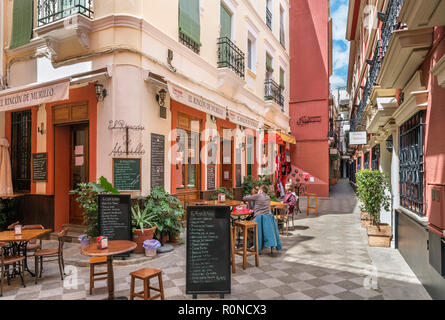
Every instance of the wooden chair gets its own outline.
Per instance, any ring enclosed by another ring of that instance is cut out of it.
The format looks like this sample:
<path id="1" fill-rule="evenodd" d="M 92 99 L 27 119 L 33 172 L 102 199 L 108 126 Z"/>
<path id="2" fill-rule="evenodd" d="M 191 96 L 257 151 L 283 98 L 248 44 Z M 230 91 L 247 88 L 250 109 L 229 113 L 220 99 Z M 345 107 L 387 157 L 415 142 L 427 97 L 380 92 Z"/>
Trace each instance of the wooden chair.
<path id="1" fill-rule="evenodd" d="M 154 300 L 161 297 L 161 300 L 164 300 L 164 292 L 162 278 L 162 270 L 155 269 L 149 268 L 145 268 L 140 270 L 130 273 L 131 277 L 130 300 L 134 300 L 134 297 L 138 297 L 147 300 Z M 135 280 L 136 278 L 144 281 L 144 290 L 140 292 L 136 293 L 135 290 Z M 159 284 L 159 288 L 155 288 L 150 286 L 150 279 L 154 278 L 157 277 Z M 160 293 L 156 295 L 151 297 L 150 290 L 154 290 Z"/>
<path id="2" fill-rule="evenodd" d="M 275 208 L 278 210 L 278 214 L 275 215 L 275 219 L 282 224 L 283 228 L 282 226 L 281 231 L 287 230 L 286 231 L 283 235 L 288 235 L 289 225 L 289 207 L 285 205 Z"/>
<path id="3" fill-rule="evenodd" d="M 14 230 L 15 226 L 20 224 L 20 222 L 18 221 L 13 223 L 6 228 L 9 230 Z"/>
<path id="4" fill-rule="evenodd" d="M 245 270 L 247 267 L 247 256 L 255 256 L 255 263 L 258 268 L 259 264 L 258 240 L 258 226 L 256 222 L 250 221 L 236 221 L 234 224 L 234 233 L 236 233 L 236 228 L 241 228 L 243 236 L 243 249 L 234 249 L 234 254 L 239 255 L 243 257 L 243 269 Z M 253 228 L 255 236 L 255 240 L 254 249 L 248 249 L 247 244 L 248 232 Z"/>
<path id="5" fill-rule="evenodd" d="M 6 257 L 4 248 L 6 247 L 6 243 L 0 243 L 0 265 L 1 269 L 0 278 L 0 297 L 4 296 L 3 295 L 3 285 L 5 274 L 5 267 L 8 266 L 14 265 L 18 263 L 19 263 L 19 272 L 21 279 L 23 287 L 26 287 L 25 282 L 25 257 L 23 256 L 7 256 Z"/>
<path id="6" fill-rule="evenodd" d="M 318 198 L 316 194 L 307 193 L 306 195 L 307 197 L 307 212 L 306 210 L 307 217 L 310 213 L 310 210 L 314 210 L 315 215 L 318 216 L 318 208 L 317 203 Z M 311 206 L 310 205 L 310 200 L 313 199 L 314 199 L 315 203 L 313 207 Z"/>
<path id="7" fill-rule="evenodd" d="M 42 240 L 40 239 L 36 240 L 36 239 L 29 241 L 27 245 L 27 252 L 34 252 L 41 249 L 42 247 Z M 40 225 L 26 225 L 21 229 L 26 230 L 41 230 L 45 229 L 44 226 Z"/>
<path id="8" fill-rule="evenodd" d="M 40 263 L 40 278 L 42 277 L 43 267 L 43 258 L 57 258 L 61 279 L 63 281 L 64 269 L 65 269 L 63 255 L 63 248 L 66 236 L 68 231 L 67 229 L 63 229 L 62 231 L 57 234 L 58 240 L 58 246 L 57 248 L 37 250 L 34 255 L 35 257 L 35 269 L 36 277 L 35 281 L 36 285 L 39 275 L 39 261 Z M 57 261 L 54 259 L 46 261 Z"/>
<path id="9" fill-rule="evenodd" d="M 107 280 L 108 278 L 108 271 L 95 273 L 95 267 L 105 265 L 106 267 L 107 263 L 107 257 L 94 257 L 89 260 L 90 267 L 90 288 L 89 292 L 91 296 L 93 294 L 94 284 L 97 281 Z M 103 276 L 105 277 L 100 277 Z"/>

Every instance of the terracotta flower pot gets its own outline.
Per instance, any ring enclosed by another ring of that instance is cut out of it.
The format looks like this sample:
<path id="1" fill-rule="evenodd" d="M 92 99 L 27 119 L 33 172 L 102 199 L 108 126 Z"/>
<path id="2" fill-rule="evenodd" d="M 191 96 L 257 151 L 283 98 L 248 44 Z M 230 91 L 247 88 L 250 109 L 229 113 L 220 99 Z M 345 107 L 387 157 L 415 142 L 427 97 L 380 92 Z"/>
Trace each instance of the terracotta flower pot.
<path id="1" fill-rule="evenodd" d="M 385 224 L 379 224 L 378 226 L 374 226 L 374 225 L 367 226 L 368 242 L 369 246 L 374 247 L 390 247 L 392 237 L 391 234 L 391 228 L 389 225 Z"/>
<path id="2" fill-rule="evenodd" d="M 156 226 L 152 228 L 144 229 L 143 233 L 142 230 L 138 229 L 137 230 L 133 232 L 133 240 L 137 245 L 136 250 L 135 248 L 134 253 L 145 253 L 145 249 L 143 247 L 143 242 L 147 240 L 152 240 L 154 235 L 155 230 L 156 232 Z"/>

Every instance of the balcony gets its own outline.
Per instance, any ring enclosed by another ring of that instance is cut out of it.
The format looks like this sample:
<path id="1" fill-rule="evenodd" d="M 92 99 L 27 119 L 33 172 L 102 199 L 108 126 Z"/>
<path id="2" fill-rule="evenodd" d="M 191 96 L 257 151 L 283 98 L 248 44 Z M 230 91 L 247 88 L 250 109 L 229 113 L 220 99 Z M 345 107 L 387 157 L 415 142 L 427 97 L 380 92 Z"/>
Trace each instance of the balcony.
<path id="1" fill-rule="evenodd" d="M 236 94 L 237 91 L 245 85 L 245 54 L 227 37 L 218 38 L 218 60 L 217 65 L 219 70 L 218 73 L 218 77 L 219 87 L 223 92 L 232 96 Z"/>
<path id="2" fill-rule="evenodd" d="M 407 25 L 408 29 L 413 30 L 421 28 L 432 27 L 437 26 L 441 26 L 445 25 L 445 0 L 405 0 L 399 16 L 399 21 Z"/>
<path id="3" fill-rule="evenodd" d="M 367 128 L 368 133 L 377 133 L 381 127 L 383 127 L 391 118 L 398 106 L 398 102 L 396 98 L 396 89 L 384 89 L 375 87 L 371 95 L 371 103 L 368 107 Z"/>
<path id="4" fill-rule="evenodd" d="M 38 27 L 33 31 L 40 37 L 45 40 L 53 59 L 57 59 L 59 52 L 58 44 L 63 41 L 75 38 L 81 46 L 82 50 L 88 50 L 90 45 L 89 37 L 92 27 L 92 18 L 93 14 L 92 7 L 92 0 L 38 0 Z M 75 55 L 77 52 L 73 52 Z"/>
<path id="5" fill-rule="evenodd" d="M 268 29 L 272 30 L 272 13 L 269 9 L 269 8 L 266 7 L 266 25 L 270 28 Z"/>
<path id="6" fill-rule="evenodd" d="M 265 82 L 265 101 L 268 102 L 272 102 L 276 104 L 281 107 L 281 111 L 284 112 L 284 96 L 283 96 L 281 87 L 276 82 L 271 79 L 267 79 Z"/>

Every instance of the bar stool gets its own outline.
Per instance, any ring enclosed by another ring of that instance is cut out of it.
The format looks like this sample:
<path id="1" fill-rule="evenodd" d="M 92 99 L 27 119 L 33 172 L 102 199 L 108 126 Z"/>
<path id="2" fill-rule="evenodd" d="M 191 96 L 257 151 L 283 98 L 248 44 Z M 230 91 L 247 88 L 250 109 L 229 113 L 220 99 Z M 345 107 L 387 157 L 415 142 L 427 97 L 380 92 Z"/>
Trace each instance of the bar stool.
<path id="1" fill-rule="evenodd" d="M 234 254 L 237 255 L 243 256 L 243 269 L 245 270 L 247 266 L 247 256 L 255 256 L 255 263 L 258 268 L 259 264 L 258 241 L 258 232 L 257 223 L 250 221 L 238 221 L 234 223 L 234 228 L 241 228 L 243 233 L 243 249 L 234 249 Z M 247 236 L 250 229 L 254 229 L 255 236 L 255 240 L 254 249 L 247 249 Z"/>
<path id="2" fill-rule="evenodd" d="M 134 300 L 134 296 L 141 298 L 145 300 L 154 300 L 161 297 L 161 300 L 164 300 L 164 294 L 162 278 L 162 270 L 155 269 L 149 268 L 145 268 L 140 270 L 130 273 L 131 277 L 130 300 Z M 135 280 L 136 278 L 144 281 L 144 290 L 138 293 L 135 292 Z M 155 278 L 157 276 L 159 284 L 159 289 L 150 286 L 150 279 Z M 150 293 L 150 289 L 160 293 L 155 296 L 151 297 Z"/>
<path id="3" fill-rule="evenodd" d="M 308 193 L 306 194 L 307 198 L 307 209 L 306 213 L 308 217 L 309 213 L 310 210 L 314 210 L 315 215 L 318 216 L 318 212 L 317 201 L 318 199 L 316 194 Z M 313 199 L 314 199 L 315 203 L 313 207 L 311 206 L 310 205 L 310 200 Z"/>
<path id="4" fill-rule="evenodd" d="M 94 284 L 96 281 L 107 280 L 108 278 L 107 276 L 103 277 L 97 277 L 100 276 L 108 275 L 108 272 L 101 272 L 95 273 L 95 268 L 96 266 L 107 265 L 107 257 L 94 257 L 89 260 L 90 267 L 90 287 L 89 294 L 91 295 L 93 294 Z"/>

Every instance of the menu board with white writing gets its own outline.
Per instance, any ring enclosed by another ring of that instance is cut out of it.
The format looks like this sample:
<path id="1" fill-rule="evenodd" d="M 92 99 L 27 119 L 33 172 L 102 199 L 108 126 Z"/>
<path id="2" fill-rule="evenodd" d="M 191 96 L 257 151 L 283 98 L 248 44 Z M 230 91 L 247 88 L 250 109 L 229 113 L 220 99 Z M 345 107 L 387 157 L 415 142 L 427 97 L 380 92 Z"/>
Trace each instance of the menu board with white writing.
<path id="1" fill-rule="evenodd" d="M 38 154 L 33 154 L 32 157 L 33 179 L 33 181 L 47 181 L 48 177 L 48 161 L 47 153 L 40 153 Z"/>
<path id="2" fill-rule="evenodd" d="M 116 240 L 125 240 L 132 241 L 131 208 L 131 195 L 121 195 L 105 194 L 98 196 L 98 224 L 100 236 L 107 236 L 109 241 Z"/>
<path id="3" fill-rule="evenodd" d="M 121 191 L 141 191 L 141 159 L 113 159 L 113 183 L 115 188 Z"/>
<path id="4" fill-rule="evenodd" d="M 231 289 L 230 248 L 230 207 L 226 206 L 213 207 L 211 206 L 189 206 L 187 209 L 187 244 L 186 279 L 186 294 L 230 294 Z"/>

